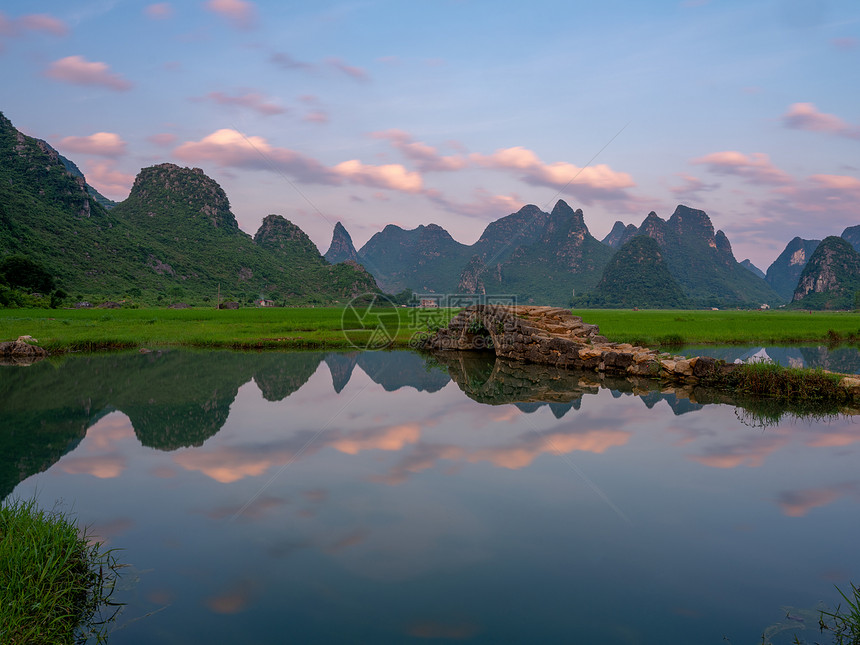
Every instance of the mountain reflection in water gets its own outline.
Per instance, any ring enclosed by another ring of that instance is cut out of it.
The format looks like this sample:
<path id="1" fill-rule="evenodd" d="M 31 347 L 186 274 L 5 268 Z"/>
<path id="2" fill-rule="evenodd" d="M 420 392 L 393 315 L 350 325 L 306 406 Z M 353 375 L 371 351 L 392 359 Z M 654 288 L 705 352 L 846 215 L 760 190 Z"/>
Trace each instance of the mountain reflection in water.
<path id="1" fill-rule="evenodd" d="M 27 368 L 0 367 L 0 494 L 66 500 L 95 534 L 118 548 L 134 569 L 116 598 L 127 603 L 109 643 L 375 642 L 598 642 L 603 643 L 758 642 L 762 633 L 785 633 L 786 604 L 802 616 L 823 599 L 836 604 L 834 585 L 860 579 L 855 553 L 860 531 L 855 520 L 860 487 L 856 471 L 860 432 L 848 416 L 777 422 L 786 409 L 770 402 L 740 401 L 711 390 L 522 365 L 482 354 L 453 353 L 430 356 L 405 351 L 254 353 L 165 351 L 148 354 L 108 354 L 44 361 Z M 744 425 L 762 416 L 773 421 L 765 430 Z"/>

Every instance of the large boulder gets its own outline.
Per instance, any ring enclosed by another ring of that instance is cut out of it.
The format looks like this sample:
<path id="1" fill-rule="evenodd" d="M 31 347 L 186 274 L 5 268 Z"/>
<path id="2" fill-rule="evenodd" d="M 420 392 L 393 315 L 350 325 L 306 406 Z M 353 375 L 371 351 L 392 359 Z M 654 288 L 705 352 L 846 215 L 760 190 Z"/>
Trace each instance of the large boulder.
<path id="1" fill-rule="evenodd" d="M 21 336 L 14 341 L 0 342 L 0 364 L 15 365 L 28 365 L 44 358 L 48 355 L 47 351 L 35 344 L 30 344 L 39 342 L 29 336 Z"/>

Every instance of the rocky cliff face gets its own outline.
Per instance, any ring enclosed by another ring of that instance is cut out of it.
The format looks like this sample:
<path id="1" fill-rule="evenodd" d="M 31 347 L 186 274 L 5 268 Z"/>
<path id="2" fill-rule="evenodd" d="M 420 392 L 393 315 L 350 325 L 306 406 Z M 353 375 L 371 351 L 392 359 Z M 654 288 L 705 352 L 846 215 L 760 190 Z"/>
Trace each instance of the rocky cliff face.
<path id="1" fill-rule="evenodd" d="M 820 244 L 820 240 L 806 240 L 796 236 L 788 243 L 783 251 L 770 266 L 767 270 L 765 280 L 783 299 L 788 300 L 792 299 L 800 276 L 809 259 Z"/>
<path id="2" fill-rule="evenodd" d="M 848 227 L 842 232 L 841 237 L 850 243 L 856 251 L 860 252 L 860 225 Z"/>
<path id="3" fill-rule="evenodd" d="M 601 241 L 612 248 L 618 249 L 633 237 L 637 232 L 637 228 L 634 224 L 625 225 L 620 221 L 615 221 L 611 232 Z"/>
<path id="4" fill-rule="evenodd" d="M 337 222 L 334 228 L 331 242 L 328 250 L 324 256 L 326 260 L 332 264 L 348 261 L 359 262 L 358 255 L 352 241 L 351 237 L 341 222 Z"/>
<path id="5" fill-rule="evenodd" d="M 792 301 L 803 307 L 818 308 L 849 308 L 853 306 L 855 292 L 860 290 L 860 255 L 843 237 L 831 236 L 824 239 L 818 246 L 801 273 Z"/>

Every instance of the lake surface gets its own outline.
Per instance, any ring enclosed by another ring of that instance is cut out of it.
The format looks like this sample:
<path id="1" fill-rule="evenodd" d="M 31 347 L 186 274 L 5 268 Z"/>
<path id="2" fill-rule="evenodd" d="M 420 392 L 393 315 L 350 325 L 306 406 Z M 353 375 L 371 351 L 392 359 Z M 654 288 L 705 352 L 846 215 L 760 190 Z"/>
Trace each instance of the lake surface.
<path id="1" fill-rule="evenodd" d="M 74 357 L 24 368 L 0 367 L 0 496 L 37 496 L 46 507 L 58 500 L 129 563 L 115 598 L 127 603 L 113 627 L 109 644 L 310 643 L 715 643 L 790 643 L 794 635 L 819 642 L 817 607 L 838 602 L 836 588 L 860 581 L 860 474 L 860 424 L 848 415 L 815 421 L 790 417 L 762 427 L 752 409 L 697 390 L 655 389 L 646 382 L 598 381 L 596 376 L 518 367 L 483 357 L 453 355 L 440 362 L 409 352 L 323 353 L 168 352 Z"/>

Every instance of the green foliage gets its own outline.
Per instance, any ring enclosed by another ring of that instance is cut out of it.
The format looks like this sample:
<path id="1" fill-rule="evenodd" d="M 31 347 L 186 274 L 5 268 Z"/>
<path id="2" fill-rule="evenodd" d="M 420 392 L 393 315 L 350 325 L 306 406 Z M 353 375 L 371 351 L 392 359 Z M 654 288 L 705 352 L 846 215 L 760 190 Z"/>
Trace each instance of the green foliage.
<path id="1" fill-rule="evenodd" d="M 574 306 L 608 308 L 645 308 L 660 309 L 683 308 L 690 304 L 681 288 L 669 272 L 664 261 L 659 246 L 655 240 L 647 236 L 637 235 L 622 246 L 607 265 L 599 282 L 591 293 L 573 299 Z"/>
<path id="2" fill-rule="evenodd" d="M 478 335 L 486 335 L 489 333 L 482 319 L 476 317 L 471 320 L 466 329 L 467 333 Z"/>
<path id="3" fill-rule="evenodd" d="M 799 279 L 795 293 L 796 300 L 791 303 L 791 307 L 798 308 L 824 310 L 849 310 L 855 308 L 857 301 L 856 294 L 860 289 L 860 255 L 843 237 L 831 236 L 824 239 L 817 247 L 804 267 Z M 818 292 L 811 291 L 822 282 L 828 283 L 828 291 Z M 827 280 L 820 280 L 823 275 Z"/>
<path id="4" fill-rule="evenodd" d="M 850 582 L 851 590 L 850 596 L 837 587 L 837 589 L 848 606 L 844 611 L 840 605 L 832 612 L 822 611 L 821 616 L 820 627 L 822 632 L 827 631 L 832 632 L 835 645 L 860 645 L 860 589 Z"/>
<path id="5" fill-rule="evenodd" d="M 380 232 L 375 234 L 359 251 L 359 261 L 373 273 L 382 288 L 388 292 L 398 292 L 408 288 L 414 288 L 421 292 L 449 293 L 456 292 L 461 270 L 473 253 L 469 247 L 457 242 L 442 227 L 432 224 L 428 226 L 422 225 L 412 230 L 405 230 L 393 225 L 388 225 Z"/>
<path id="6" fill-rule="evenodd" d="M 407 288 L 390 297 L 393 303 L 397 305 L 414 305 L 415 303 L 413 289 Z"/>
<path id="7" fill-rule="evenodd" d="M 243 300 L 276 293 L 292 305 L 309 302 L 330 303 L 367 291 L 379 291 L 369 274 L 350 265 L 328 266 L 307 236 L 287 222 L 299 233 L 276 250 L 257 243 L 238 228 L 223 190 L 200 171 L 164 164 L 142 170 L 128 199 L 109 211 L 92 198 L 81 179 L 68 171 L 55 151 L 46 144 L 21 134 L 0 114 L 0 257 L 19 254 L 48 269 L 55 282 L 96 304 L 106 300 L 121 301 L 124 293 L 140 304 L 152 304 L 181 288 L 183 300 L 195 305 L 205 297 L 214 298 L 220 286 L 222 293 L 245 293 Z M 1 306 L 28 306 L 23 298 L 4 289 L 0 294 Z"/>
<path id="8" fill-rule="evenodd" d="M 23 255 L 10 255 L 0 260 L 0 271 L 6 284 L 27 290 L 46 294 L 54 290 L 54 280 L 49 271 L 44 268 L 41 264 Z"/>
<path id="9" fill-rule="evenodd" d="M 702 382 L 729 388 L 737 394 L 761 397 L 770 397 L 784 401 L 801 401 L 813 404 L 837 404 L 846 401 L 849 396 L 846 390 L 838 385 L 842 376 L 819 370 L 809 370 L 785 367 L 769 362 L 755 362 L 737 366 L 727 374 L 721 374 Z"/>
<path id="10" fill-rule="evenodd" d="M 0 506 L 0 640 L 4 643 L 21 643 L 50 645 L 83 642 L 90 636 L 105 637 L 106 623 L 100 612 L 111 607 L 110 599 L 118 573 L 118 566 L 112 552 L 103 550 L 100 542 L 90 544 L 86 532 L 81 532 L 74 522 L 57 510 L 47 512 L 37 507 L 35 500 L 28 501 L 12 500 Z"/>

